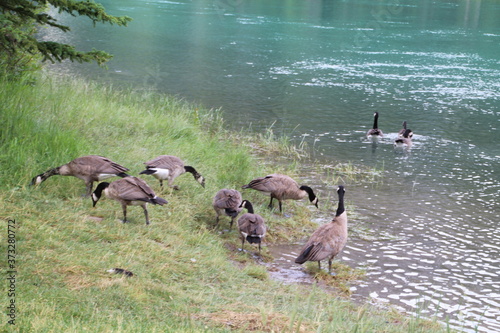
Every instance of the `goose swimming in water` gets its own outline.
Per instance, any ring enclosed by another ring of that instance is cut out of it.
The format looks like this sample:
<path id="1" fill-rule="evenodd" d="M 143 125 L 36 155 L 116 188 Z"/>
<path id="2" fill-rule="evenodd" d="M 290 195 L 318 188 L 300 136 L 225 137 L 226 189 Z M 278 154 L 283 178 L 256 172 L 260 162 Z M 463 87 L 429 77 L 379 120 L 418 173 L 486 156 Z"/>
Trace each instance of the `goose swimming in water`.
<path id="1" fill-rule="evenodd" d="M 375 111 L 374 116 L 373 128 L 367 131 L 366 136 L 369 137 L 375 138 L 378 137 L 383 137 L 384 135 L 382 131 L 378 127 L 378 121 L 379 113 Z"/>

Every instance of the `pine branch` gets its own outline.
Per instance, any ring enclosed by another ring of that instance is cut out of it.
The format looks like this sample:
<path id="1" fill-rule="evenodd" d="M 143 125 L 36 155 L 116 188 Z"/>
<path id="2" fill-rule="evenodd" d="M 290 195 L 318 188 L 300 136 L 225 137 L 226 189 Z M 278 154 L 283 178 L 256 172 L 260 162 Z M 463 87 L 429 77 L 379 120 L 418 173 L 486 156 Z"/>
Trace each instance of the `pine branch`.
<path id="1" fill-rule="evenodd" d="M 53 42 L 37 42 L 37 48 L 40 53 L 44 56 L 43 61 L 60 62 L 64 60 L 69 60 L 73 62 L 77 62 L 81 63 L 86 62 L 96 61 L 98 65 L 102 65 L 113 57 L 113 56 L 103 51 L 95 50 L 95 49 L 89 52 L 85 52 L 77 51 L 74 46 L 70 45 Z"/>
<path id="2" fill-rule="evenodd" d="M 102 5 L 89 0 L 80 1 L 76 0 L 0 0 L 0 64 L 3 57 L 2 50 L 7 57 L 18 56 L 23 58 L 23 54 L 40 54 L 44 61 L 59 62 L 66 60 L 81 62 L 90 62 L 94 61 L 101 66 L 113 56 L 103 51 L 93 50 L 89 52 L 77 51 L 74 46 L 50 41 L 41 42 L 36 39 L 33 27 L 37 25 L 54 27 L 64 32 L 70 31 L 69 27 L 58 23 L 56 18 L 43 11 L 52 5 L 60 13 L 65 13 L 75 16 L 86 16 L 94 23 L 108 23 L 112 25 L 125 26 L 133 19 L 127 16 L 119 17 L 107 14 Z M 12 60 L 8 63 L 17 63 Z"/>

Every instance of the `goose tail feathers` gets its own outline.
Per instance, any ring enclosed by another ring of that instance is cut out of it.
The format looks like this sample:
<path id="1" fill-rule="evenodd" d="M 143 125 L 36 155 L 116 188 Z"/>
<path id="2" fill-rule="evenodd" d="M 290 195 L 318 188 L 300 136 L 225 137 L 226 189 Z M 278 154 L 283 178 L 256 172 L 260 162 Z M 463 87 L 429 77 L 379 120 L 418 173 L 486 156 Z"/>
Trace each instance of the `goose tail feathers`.
<path id="1" fill-rule="evenodd" d="M 151 203 L 161 205 L 167 204 L 168 202 L 168 201 L 164 199 L 159 197 L 154 197 L 156 198 L 151 199 Z"/>
<path id="2" fill-rule="evenodd" d="M 315 245 L 311 245 L 303 251 L 302 252 L 295 260 L 295 263 L 300 264 L 302 264 L 308 261 L 309 254 L 314 246 Z"/>

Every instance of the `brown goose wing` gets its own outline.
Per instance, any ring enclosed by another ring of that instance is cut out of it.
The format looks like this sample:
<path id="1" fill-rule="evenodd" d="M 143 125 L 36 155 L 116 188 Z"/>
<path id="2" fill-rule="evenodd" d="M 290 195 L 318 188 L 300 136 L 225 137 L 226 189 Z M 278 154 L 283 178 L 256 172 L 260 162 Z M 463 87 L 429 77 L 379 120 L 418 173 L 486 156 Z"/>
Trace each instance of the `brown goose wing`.
<path id="1" fill-rule="evenodd" d="M 299 256 L 295 261 L 296 263 L 300 263 L 301 264 L 307 261 L 320 261 L 327 257 L 328 255 L 329 254 L 324 255 L 325 251 L 322 243 L 316 242 L 314 242 L 310 244 L 309 243 L 304 247 Z"/>
<path id="2" fill-rule="evenodd" d="M 89 174 L 96 174 L 100 173 L 109 174 L 116 174 L 128 171 L 129 169 L 120 165 L 105 157 L 97 155 L 90 155 L 88 156 L 80 157 L 68 163 L 68 166 L 72 169 L 77 169 L 80 173 Z"/>
<path id="3" fill-rule="evenodd" d="M 172 170 L 176 168 L 181 168 L 185 167 L 183 161 L 179 158 L 175 156 L 167 155 L 161 155 L 156 158 L 151 160 L 144 163 L 148 168 L 159 168 Z"/>
<path id="4" fill-rule="evenodd" d="M 213 205 L 218 208 L 221 209 L 232 208 L 236 209 L 241 204 L 242 198 L 241 194 L 239 191 L 231 189 L 223 189 L 218 192 L 214 198 Z"/>
<path id="5" fill-rule="evenodd" d="M 250 219 L 251 221 L 251 214 L 247 213 L 246 213 L 242 215 L 241 216 L 238 220 L 238 228 L 240 232 L 240 233 L 244 233 L 248 234 L 249 225 L 251 224 Z"/>
<path id="6" fill-rule="evenodd" d="M 254 216 L 254 220 L 251 227 L 249 231 L 250 231 L 249 235 L 264 236 L 267 230 L 264 219 L 259 215 L 257 214 L 253 214 Z"/>
<path id="7" fill-rule="evenodd" d="M 290 186 L 296 185 L 298 188 L 298 184 L 291 178 L 287 176 L 279 174 L 272 174 L 264 177 L 260 177 L 253 180 L 248 183 L 250 184 L 243 186 L 246 188 L 250 188 L 261 191 L 266 192 L 273 192 L 281 188 L 286 188 Z"/>
<path id="8" fill-rule="evenodd" d="M 295 262 L 298 263 L 302 263 L 306 261 L 320 261 L 330 256 L 335 255 L 339 252 L 338 249 L 342 243 L 342 238 L 335 234 L 335 229 L 331 222 L 318 228 L 312 235 L 309 240 L 304 246 L 299 256 Z"/>
<path id="9" fill-rule="evenodd" d="M 256 214 L 248 213 L 244 213 L 238 220 L 238 226 L 240 233 L 244 234 L 248 236 L 264 236 L 266 232 L 266 228 L 264 220 L 260 215 Z"/>
<path id="10" fill-rule="evenodd" d="M 120 198 L 127 201 L 137 201 L 135 200 L 148 201 L 155 197 L 155 193 L 142 179 L 134 177 L 127 177 L 122 179 L 112 182 L 110 186 L 113 185 Z"/>

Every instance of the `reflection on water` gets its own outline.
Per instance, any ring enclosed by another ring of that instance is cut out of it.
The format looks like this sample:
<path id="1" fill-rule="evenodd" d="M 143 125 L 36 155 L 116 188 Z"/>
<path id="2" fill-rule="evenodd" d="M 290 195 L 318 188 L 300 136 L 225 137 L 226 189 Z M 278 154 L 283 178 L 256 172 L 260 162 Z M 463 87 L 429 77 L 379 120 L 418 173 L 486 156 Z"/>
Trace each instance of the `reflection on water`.
<path id="1" fill-rule="evenodd" d="M 274 131 L 308 143 L 315 159 L 324 164 L 351 163 L 377 169 L 384 176 L 375 184 L 341 178 L 347 190 L 346 199 L 356 212 L 348 244 L 340 259 L 355 267 L 367 267 L 368 279 L 354 290 L 357 296 L 391 303 L 408 310 L 439 318 L 462 330 L 485 332 L 500 331 L 500 231 L 499 226 L 500 198 L 500 60 L 500 5 L 499 1 L 441 0 L 416 1 L 318 0 L 294 0 L 281 4 L 263 0 L 244 1 L 184 0 L 175 1 L 135 0 L 112 1 L 100 0 L 112 14 L 133 16 L 134 20 L 128 28 L 93 27 L 82 20 L 66 19 L 79 34 L 46 35 L 88 49 L 103 49 L 115 55 L 106 72 L 92 66 L 58 66 L 57 70 L 141 88 L 145 86 L 201 103 L 209 107 L 222 107 L 228 114 L 228 126 L 260 131 L 275 123 Z M 332 198 L 334 183 L 315 173 L 317 166 L 300 173 L 321 192 L 322 198 Z M 281 263 L 289 260 L 290 253 L 286 251 L 277 260 L 275 275 L 299 282 L 308 281 L 298 266 L 283 271 Z M 415 134 L 411 150 L 394 150 L 393 143 L 404 120 Z M 380 112 L 379 126 L 387 135 L 376 142 L 366 141 L 365 134 L 372 124 L 374 111 Z M 370 231 L 370 238 L 355 231 L 360 228 Z M 313 219 L 329 220 L 325 215 Z"/>
<path id="2" fill-rule="evenodd" d="M 343 145 L 346 150 L 355 150 L 367 165 L 371 161 L 390 163 L 383 171 L 384 179 L 376 184 L 356 181 L 346 187 L 346 201 L 356 212 L 349 222 L 350 237 L 345 249 L 337 259 L 353 267 L 366 269 L 366 279 L 352 285 L 353 298 L 396 306 L 405 311 L 449 323 L 450 327 L 467 332 L 489 332 L 500 331 L 500 227 L 497 222 L 499 204 L 495 193 L 498 189 L 498 174 L 493 167 L 494 157 L 484 158 L 484 152 L 476 146 L 430 136 L 414 134 L 412 149 L 403 152 L 393 147 L 397 132 L 390 132 L 375 142 L 365 139 L 363 130 L 343 133 L 327 133 L 317 137 L 320 142 L 326 138 Z M 285 283 L 313 283 L 310 278 L 294 261 L 302 244 L 269 246 L 276 259 L 270 276 Z M 320 175 L 307 181 L 322 198 L 333 191 Z M 325 203 L 329 211 L 318 212 L 313 218 L 321 224 L 333 218 L 336 202 Z M 476 165 L 487 166 L 480 173 Z M 455 158 L 462 159 L 459 164 Z"/>
<path id="3" fill-rule="evenodd" d="M 315 282 L 313 277 L 305 272 L 302 266 L 294 263 L 295 258 L 297 258 L 300 252 L 301 246 L 300 244 L 287 244 L 285 245 L 270 245 L 268 248 L 271 254 L 274 258 L 273 262 L 267 264 L 269 271 L 269 275 L 275 280 L 280 281 L 286 284 L 296 283 L 303 284 L 312 284 Z"/>
<path id="4" fill-rule="evenodd" d="M 383 138 L 374 143 L 354 133 L 349 140 L 342 136 L 341 143 L 362 147 L 370 147 L 368 154 L 391 159 L 394 166 L 384 172 L 388 174 L 380 184 L 356 184 L 346 187 L 346 200 L 356 211 L 355 218 L 349 221 L 350 237 L 345 249 L 337 259 L 353 267 L 366 268 L 367 278 L 352 287 L 354 298 L 371 300 L 377 303 L 394 305 L 409 312 L 431 318 L 435 317 L 447 323 L 453 328 L 468 332 L 487 332 L 500 331 L 500 269 L 499 265 L 500 241 L 500 227 L 496 222 L 498 203 L 495 197 L 486 195 L 473 189 L 456 187 L 463 179 L 485 188 L 498 186 L 493 172 L 474 176 L 451 162 L 449 172 L 436 172 L 432 165 L 414 162 L 424 158 L 430 163 L 441 155 L 442 149 L 461 156 L 472 165 L 477 157 L 474 147 L 466 147 L 471 153 L 461 155 L 462 144 L 420 135 L 414 135 L 414 145 L 410 151 L 402 153 L 393 148 L 392 143 L 398 133 L 389 133 Z M 302 246 L 298 244 L 289 246 L 270 246 L 278 267 L 272 277 L 284 282 L 311 283 L 310 278 L 292 261 Z M 317 183 L 310 183 L 321 196 L 327 196 L 331 189 L 318 176 Z M 322 212 L 315 218 L 322 223 L 334 216 L 335 201 L 328 205 L 331 212 Z M 478 205 L 483 209 L 480 214 L 476 213 Z M 439 163 L 440 168 L 447 168 L 446 163 Z"/>

